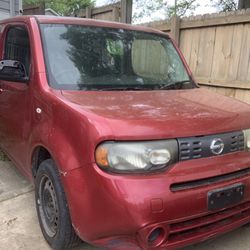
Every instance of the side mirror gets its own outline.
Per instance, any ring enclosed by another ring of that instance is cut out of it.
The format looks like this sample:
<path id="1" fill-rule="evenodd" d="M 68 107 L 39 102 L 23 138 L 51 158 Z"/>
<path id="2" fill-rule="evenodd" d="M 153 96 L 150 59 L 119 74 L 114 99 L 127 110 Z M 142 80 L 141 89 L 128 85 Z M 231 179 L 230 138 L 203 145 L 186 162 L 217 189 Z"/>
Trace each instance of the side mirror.
<path id="1" fill-rule="evenodd" d="M 13 60 L 1 60 L 0 63 L 0 80 L 4 80 L 18 82 L 28 82 L 29 79 L 27 73 L 25 69 L 25 67 L 21 62 Z"/>

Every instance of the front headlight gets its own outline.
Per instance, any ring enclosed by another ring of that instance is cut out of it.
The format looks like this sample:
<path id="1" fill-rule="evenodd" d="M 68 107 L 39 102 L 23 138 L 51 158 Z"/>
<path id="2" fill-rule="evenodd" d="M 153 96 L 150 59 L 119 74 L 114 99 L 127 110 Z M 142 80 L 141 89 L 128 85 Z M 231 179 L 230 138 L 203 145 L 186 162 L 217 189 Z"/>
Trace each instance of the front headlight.
<path id="1" fill-rule="evenodd" d="M 132 142 L 105 142 L 99 145 L 96 150 L 95 155 L 97 165 L 103 169 L 106 169 L 107 171 L 122 172 L 141 172 L 158 170 L 166 167 L 172 164 L 178 160 L 178 145 L 176 140 L 163 140 L 159 141 Z"/>
<path id="2" fill-rule="evenodd" d="M 245 149 L 248 151 L 250 151 L 250 129 L 246 129 L 248 130 L 243 130 L 244 136 L 244 141 Z"/>

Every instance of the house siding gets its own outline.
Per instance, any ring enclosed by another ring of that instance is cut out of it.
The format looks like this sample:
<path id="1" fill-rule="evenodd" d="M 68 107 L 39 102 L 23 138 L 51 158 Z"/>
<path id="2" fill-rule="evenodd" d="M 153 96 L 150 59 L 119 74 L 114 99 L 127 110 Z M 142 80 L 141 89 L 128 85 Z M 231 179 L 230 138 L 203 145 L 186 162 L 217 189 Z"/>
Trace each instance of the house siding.
<path id="1" fill-rule="evenodd" d="M 0 19 L 2 19 L 17 15 L 19 15 L 20 11 L 21 9 L 22 11 L 22 1 L 20 0 L 0 0 Z"/>

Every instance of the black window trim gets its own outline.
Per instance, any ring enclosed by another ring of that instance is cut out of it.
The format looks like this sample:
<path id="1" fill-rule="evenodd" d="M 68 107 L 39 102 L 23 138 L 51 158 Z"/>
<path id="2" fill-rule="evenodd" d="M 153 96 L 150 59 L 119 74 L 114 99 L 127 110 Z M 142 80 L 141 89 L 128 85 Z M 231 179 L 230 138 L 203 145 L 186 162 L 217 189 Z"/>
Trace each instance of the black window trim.
<path id="1" fill-rule="evenodd" d="M 30 51 L 30 67 L 28 77 L 29 78 L 25 81 L 16 79 L 10 80 L 13 82 L 17 82 L 23 84 L 29 85 L 30 83 L 31 76 L 32 70 L 32 65 L 33 65 L 32 61 L 33 56 L 32 58 L 31 38 L 28 27 L 27 26 L 25 23 L 8 23 L 10 24 L 5 24 L 4 31 L 3 29 L 2 33 L 4 36 L 3 42 L 2 59 L 0 60 L 5 60 L 5 56 L 6 52 L 5 50 L 6 46 L 7 37 L 10 30 L 17 27 L 21 27 L 25 29 L 27 33 L 29 39 Z M 6 81 L 8 81 L 7 79 Z"/>

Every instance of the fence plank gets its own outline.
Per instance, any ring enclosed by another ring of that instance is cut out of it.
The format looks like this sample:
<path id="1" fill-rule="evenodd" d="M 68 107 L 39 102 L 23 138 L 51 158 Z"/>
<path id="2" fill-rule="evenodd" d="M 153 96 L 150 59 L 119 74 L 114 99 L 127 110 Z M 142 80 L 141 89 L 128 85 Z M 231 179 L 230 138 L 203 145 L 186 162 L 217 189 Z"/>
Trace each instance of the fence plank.
<path id="1" fill-rule="evenodd" d="M 242 47 L 243 35 L 244 25 L 240 24 L 241 25 L 236 25 L 232 26 L 233 32 L 233 37 L 232 42 L 230 62 L 228 71 L 227 76 L 227 80 L 232 81 L 237 80 L 238 68 L 240 60 L 240 56 Z"/>
<path id="2" fill-rule="evenodd" d="M 113 9 L 113 17 L 112 21 L 114 21 L 119 22 L 120 20 L 120 8 L 117 6 L 116 5 Z"/>
<path id="3" fill-rule="evenodd" d="M 192 36 L 192 41 L 190 51 L 191 49 L 190 56 L 190 60 L 189 65 L 193 73 L 196 75 L 196 72 L 197 66 L 199 62 L 199 48 L 201 33 L 201 29 L 194 29 L 190 35 Z"/>
<path id="4" fill-rule="evenodd" d="M 212 79 L 220 80 L 224 80 L 227 79 L 227 75 L 230 63 L 231 55 L 231 51 L 233 36 L 233 31 L 231 26 L 223 26 L 221 27 L 217 27 L 216 32 L 215 43 L 214 56 L 215 60 L 213 60 L 212 71 Z"/>
<path id="5" fill-rule="evenodd" d="M 197 66 L 196 73 L 195 73 L 198 78 L 200 76 L 205 77 L 211 77 L 212 66 L 214 57 L 214 48 L 215 34 L 215 30 L 216 30 L 213 26 L 212 28 L 202 29 L 200 35 L 200 39 L 198 55 L 198 62 Z"/>
<path id="6" fill-rule="evenodd" d="M 181 32 L 180 39 L 180 48 L 188 64 L 190 64 L 190 62 L 191 48 L 190 50 L 192 43 L 192 35 L 190 31 L 184 30 Z"/>
<path id="7" fill-rule="evenodd" d="M 220 14 L 215 14 L 210 16 L 212 17 L 208 18 L 201 18 L 200 20 L 194 19 L 184 19 L 182 22 L 181 20 L 180 28 L 183 29 L 211 27 L 216 26 L 220 26 L 236 24 L 243 23 L 249 23 L 250 21 L 250 16 L 248 12 L 248 15 L 244 15 L 245 11 L 244 11 L 239 12 L 238 10 L 238 14 L 236 13 L 238 15 L 233 15 L 229 13 L 225 14 L 224 13 Z"/>
<path id="8" fill-rule="evenodd" d="M 250 57 L 249 55 L 248 66 L 248 70 L 247 79 L 246 80 L 250 82 Z"/>
<path id="9" fill-rule="evenodd" d="M 242 81 L 247 80 L 248 76 L 248 67 L 247 67 L 249 64 L 250 46 L 250 24 L 248 24 L 244 26 L 243 39 L 243 41 L 241 51 L 241 58 L 239 64 L 238 72 L 238 76 L 237 78 Z"/>

